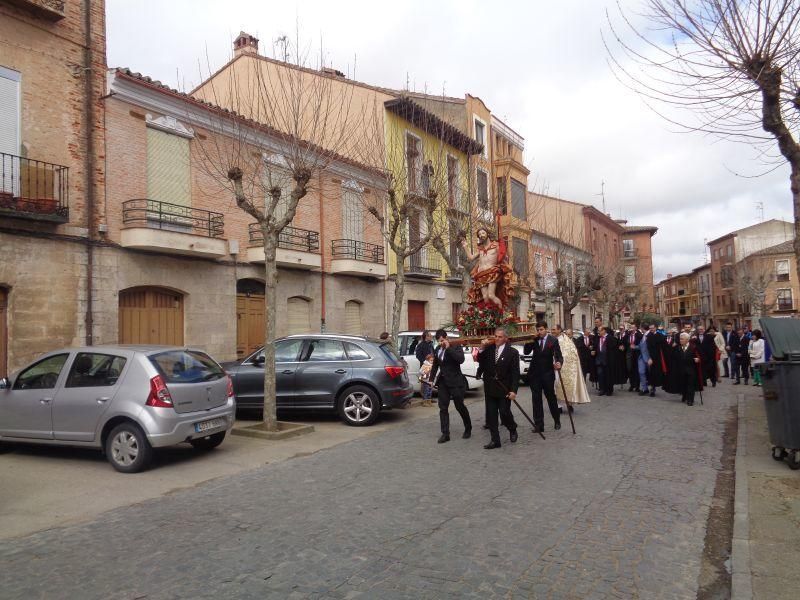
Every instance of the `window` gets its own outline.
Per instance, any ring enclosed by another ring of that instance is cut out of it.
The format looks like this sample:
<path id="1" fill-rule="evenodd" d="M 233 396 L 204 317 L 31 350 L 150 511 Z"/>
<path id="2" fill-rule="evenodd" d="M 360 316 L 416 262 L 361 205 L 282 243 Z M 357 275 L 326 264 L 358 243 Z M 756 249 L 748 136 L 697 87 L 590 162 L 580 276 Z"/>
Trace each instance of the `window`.
<path id="1" fill-rule="evenodd" d="M 126 362 L 126 358 L 112 355 L 89 353 L 79 353 L 73 362 L 65 386 L 66 388 L 79 387 L 89 387 L 112 386 L 116 384 Z"/>
<path id="2" fill-rule="evenodd" d="M 174 134 L 152 127 L 148 127 L 146 142 L 147 197 L 152 200 L 183 206 L 191 206 L 190 169 L 190 154 L 189 139 L 181 135 Z"/>
<path id="3" fill-rule="evenodd" d="M 478 143 L 483 145 L 483 149 L 482 153 L 483 157 L 487 157 L 486 138 L 485 134 L 486 128 L 485 124 L 477 118 L 474 118 L 475 139 Z"/>
<path id="4" fill-rule="evenodd" d="M 518 219 L 525 221 L 527 220 L 526 199 L 526 188 L 522 183 L 512 178 L 511 181 L 512 216 Z"/>
<path id="5" fill-rule="evenodd" d="M 45 359 L 36 363 L 21 373 L 17 378 L 14 384 L 14 390 L 35 389 L 51 389 L 55 388 L 59 376 L 68 357 L 68 354 L 59 354 Z"/>
<path id="6" fill-rule="evenodd" d="M 357 345 L 349 342 L 345 342 L 345 346 L 348 356 L 350 360 L 368 360 L 372 358 L 364 349 Z"/>
<path id="7" fill-rule="evenodd" d="M 342 187 L 342 238 L 350 240 L 363 241 L 364 228 L 362 195 L 363 191 L 361 187 L 356 183 L 352 182 L 345 182 Z"/>
<path id="8" fill-rule="evenodd" d="M 353 335 L 363 335 L 362 312 L 362 303 L 356 300 L 348 300 L 345 305 L 344 332 Z"/>
<path id="9" fill-rule="evenodd" d="M 514 237 L 512 240 L 512 246 L 513 266 L 518 275 L 521 279 L 526 280 L 529 278 L 528 262 L 528 245 L 526 240 L 524 239 Z"/>
<path id="10" fill-rule="evenodd" d="M 635 266 L 631 265 L 627 265 L 625 268 L 625 285 L 632 285 L 636 283 L 636 277 Z"/>
<path id="11" fill-rule="evenodd" d="M 276 343 L 275 348 L 275 362 L 279 363 L 296 362 L 303 343 L 303 339 L 293 339 L 291 340 L 284 340 Z M 263 349 L 259 354 L 259 356 L 263 356 Z"/>
<path id="12" fill-rule="evenodd" d="M 461 312 L 461 303 L 455 302 L 451 304 L 451 317 L 452 323 L 456 323 L 458 319 Z"/>
<path id="13" fill-rule="evenodd" d="M 490 211 L 488 185 L 488 174 L 481 169 L 477 169 L 477 187 L 476 185 L 478 207 L 484 211 Z"/>
<path id="14" fill-rule="evenodd" d="M 312 340 L 309 344 L 306 356 L 306 360 L 310 362 L 341 361 L 347 359 L 342 342 L 337 340 L 327 339 Z"/>
<path id="15" fill-rule="evenodd" d="M 554 272 L 554 267 L 553 258 L 550 256 L 546 256 L 545 259 L 545 265 L 546 271 L 545 271 L 548 276 L 553 274 Z"/>
<path id="16" fill-rule="evenodd" d="M 448 204 L 450 208 L 454 208 L 459 210 L 463 210 L 460 200 L 459 177 L 459 166 L 457 158 L 449 155 L 447 157 L 447 171 L 448 193 Z"/>
<path id="17" fill-rule="evenodd" d="M 721 273 L 717 272 L 713 275 L 715 275 L 715 283 L 719 284 L 720 282 L 720 274 Z"/>
<path id="18" fill-rule="evenodd" d="M 623 239 L 623 247 L 624 257 L 631 258 L 635 256 L 634 241 L 630 239 Z"/>
<path id="19" fill-rule="evenodd" d="M 792 289 L 777 289 L 777 304 L 778 310 L 791 310 L 793 307 Z"/>
<path id="20" fill-rule="evenodd" d="M 273 191 L 279 193 L 279 197 L 273 214 L 276 219 L 280 219 L 285 216 L 289 208 L 290 199 L 294 186 L 294 182 L 286 160 L 282 155 L 270 155 L 265 158 L 265 167 L 264 174 L 266 194 L 265 199 L 265 208 L 268 208 L 273 200 Z"/>
<path id="21" fill-rule="evenodd" d="M 595 226 L 593 229 L 592 241 L 593 239 L 593 246 L 596 251 L 598 248 L 599 242 L 598 238 L 597 229 Z"/>
<path id="22" fill-rule="evenodd" d="M 498 210 L 501 214 L 506 215 L 508 214 L 507 197 L 506 178 L 502 177 L 496 177 L 496 189 L 498 206 Z"/>
<path id="23" fill-rule="evenodd" d="M 730 244 L 726 246 L 727 257 L 732 257 L 733 253 L 733 248 Z"/>
<path id="24" fill-rule="evenodd" d="M 713 256 L 714 260 L 718 260 L 719 258 L 719 249 L 717 248 L 715 248 L 713 252 Z"/>
<path id="25" fill-rule="evenodd" d="M 537 277 L 541 277 L 543 273 L 542 266 L 543 265 L 542 260 L 542 253 L 534 253 L 534 272 Z"/>
<path id="26" fill-rule="evenodd" d="M 224 377 L 225 373 L 219 365 L 211 358 L 205 354 L 197 351 L 183 350 L 171 350 L 150 356 L 149 359 L 163 377 L 166 383 L 196 383 L 213 381 Z"/>
<path id="27" fill-rule="evenodd" d="M 776 277 L 776 281 L 789 281 L 790 276 L 789 273 L 789 259 L 784 259 L 775 261 Z"/>
<path id="28" fill-rule="evenodd" d="M 287 317 L 288 325 L 287 329 L 288 335 L 307 333 L 311 332 L 311 312 L 310 314 L 311 305 L 310 301 L 302 297 L 290 297 L 287 301 Z"/>
<path id="29" fill-rule="evenodd" d="M 461 228 L 459 223 L 450 220 L 449 227 L 449 234 L 448 238 L 449 242 L 449 249 L 451 258 L 456 264 L 460 264 L 460 248 L 458 239 Z"/>
<path id="30" fill-rule="evenodd" d="M 20 152 L 20 116 L 21 112 L 20 105 L 20 81 L 21 77 L 19 72 L 0 67 L 0 152 L 17 156 Z M 0 190 L 13 193 L 17 190 L 11 189 L 12 181 L 10 174 L 10 165 L 4 167 L 4 176 L 0 184 Z"/>
<path id="31" fill-rule="evenodd" d="M 415 192 L 419 191 L 421 184 L 420 180 L 421 172 L 422 155 L 421 140 L 407 131 L 406 136 L 406 156 L 407 186 L 409 192 Z"/>
<path id="32" fill-rule="evenodd" d="M 671 289 L 671 295 L 673 296 L 677 295 L 677 288 L 676 284 L 672 284 Z"/>

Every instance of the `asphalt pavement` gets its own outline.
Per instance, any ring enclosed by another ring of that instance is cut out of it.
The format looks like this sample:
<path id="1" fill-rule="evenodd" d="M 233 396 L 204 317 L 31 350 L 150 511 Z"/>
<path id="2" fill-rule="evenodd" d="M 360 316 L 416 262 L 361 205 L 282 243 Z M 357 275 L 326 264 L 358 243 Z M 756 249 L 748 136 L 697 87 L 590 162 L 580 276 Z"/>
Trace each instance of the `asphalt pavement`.
<path id="1" fill-rule="evenodd" d="M 623 598 L 697 598 L 708 522 L 723 456 L 725 431 L 737 399 L 728 383 L 704 394 L 705 405 L 686 406 L 675 396 L 642 397 L 623 391 L 576 408 L 577 435 L 572 434 L 565 414 L 561 431 L 554 431 L 548 415 L 544 441 L 524 426 L 515 445 L 502 430 L 503 448 L 486 451 L 482 403 L 469 406 L 476 429 L 471 440 L 462 440 L 459 416 L 452 409 L 453 441 L 438 446 L 438 419 L 433 408 L 430 415 L 308 456 L 256 468 L 102 514 L 88 522 L 0 541 L 0 596 L 4 598 L 159 599 L 182 598 Z M 523 408 L 530 409 L 529 391 L 519 394 Z"/>

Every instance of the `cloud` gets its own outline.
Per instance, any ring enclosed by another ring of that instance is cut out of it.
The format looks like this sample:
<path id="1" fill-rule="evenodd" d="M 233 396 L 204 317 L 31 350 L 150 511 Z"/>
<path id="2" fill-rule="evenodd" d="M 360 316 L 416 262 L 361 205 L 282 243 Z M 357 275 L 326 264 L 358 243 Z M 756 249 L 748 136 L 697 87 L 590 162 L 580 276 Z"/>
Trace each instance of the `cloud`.
<path id="1" fill-rule="evenodd" d="M 317 53 L 321 40 L 325 62 L 370 83 L 401 88 L 408 84 L 414 89 L 459 96 L 469 91 L 526 138 L 526 162 L 532 170 L 530 181 L 547 186 L 550 193 L 601 207 L 601 182 L 605 182 L 606 209 L 615 217 L 624 216 L 632 224 L 656 225 L 654 268 L 657 280 L 669 272 L 685 272 L 702 263 L 703 241 L 756 222 L 755 202 L 763 202 L 766 218 L 792 218 L 787 167 L 755 180 L 732 174 L 759 174 L 765 167 L 746 146 L 694 134 L 678 133 L 614 78 L 601 37 L 606 20 L 603 3 L 570 1 L 558 3 L 515 1 L 488 3 L 477 0 L 411 1 L 389 8 L 381 2 L 289 1 L 285 2 L 189 0 L 157 1 L 107 0 L 109 61 L 112 66 L 127 66 L 187 90 L 198 81 L 198 62 L 204 71 L 221 65 L 230 57 L 232 40 L 242 29 L 260 37 L 262 53 L 273 53 L 273 40 L 282 35 L 294 36 L 298 25 L 309 50 Z M 641 4 L 635 0 L 623 0 L 623 8 L 633 13 Z"/>

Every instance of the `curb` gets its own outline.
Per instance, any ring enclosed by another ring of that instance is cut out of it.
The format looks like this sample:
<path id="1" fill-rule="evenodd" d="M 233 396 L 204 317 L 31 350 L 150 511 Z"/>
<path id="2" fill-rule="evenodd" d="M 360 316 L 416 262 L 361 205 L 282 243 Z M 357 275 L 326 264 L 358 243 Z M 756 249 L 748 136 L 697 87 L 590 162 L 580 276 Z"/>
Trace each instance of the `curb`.
<path id="1" fill-rule="evenodd" d="M 752 581 L 752 573 L 750 567 L 749 512 L 749 498 L 748 473 L 745 463 L 746 452 L 747 426 L 745 414 L 745 401 L 744 394 L 738 393 L 738 418 L 737 447 L 735 461 L 734 525 L 733 530 L 731 560 L 731 600 L 752 600 L 753 596 Z"/>
<path id="2" fill-rule="evenodd" d="M 279 427 L 278 431 L 265 431 L 260 423 L 253 425 L 241 427 L 234 427 L 231 432 L 232 435 L 276 441 L 283 440 L 315 432 L 314 426 L 300 423 L 282 422 L 278 422 Z"/>

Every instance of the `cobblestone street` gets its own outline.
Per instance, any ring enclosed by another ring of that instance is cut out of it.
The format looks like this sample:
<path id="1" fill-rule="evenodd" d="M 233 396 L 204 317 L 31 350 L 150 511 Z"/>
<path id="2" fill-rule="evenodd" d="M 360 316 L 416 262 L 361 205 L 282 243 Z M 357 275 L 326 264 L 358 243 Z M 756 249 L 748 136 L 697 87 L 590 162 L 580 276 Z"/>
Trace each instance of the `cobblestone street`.
<path id="1" fill-rule="evenodd" d="M 3 598 L 159 599 L 176 598 L 508 598 L 696 598 L 706 526 L 720 464 L 725 425 L 736 402 L 735 388 L 726 382 L 704 393 L 705 406 L 685 407 L 676 396 L 641 397 L 624 391 L 576 409 L 577 436 L 572 435 L 566 415 L 558 432 L 546 416 L 546 442 L 521 426 L 519 443 L 511 444 L 502 430 L 503 448 L 486 452 L 482 402 L 470 405 L 476 430 L 472 440 L 462 440 L 457 425 L 451 443 L 437 446 L 438 424 L 435 408 L 429 417 L 311 455 L 220 479 L 157 499 L 103 514 L 91 523 L 46 531 L 0 543 L 0 587 Z M 520 395 L 522 406 L 530 410 L 529 391 Z M 109 486 L 121 475 L 109 473 Z"/>

